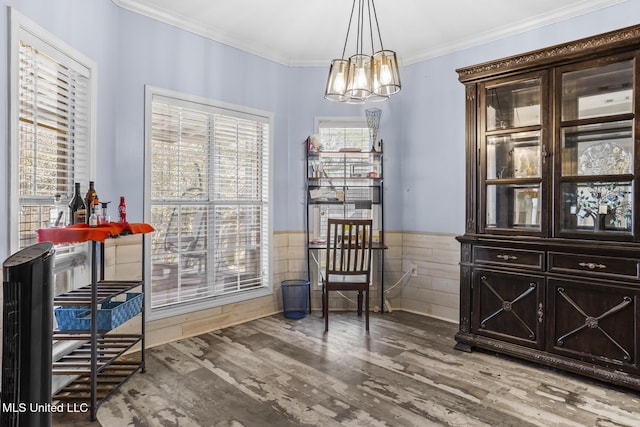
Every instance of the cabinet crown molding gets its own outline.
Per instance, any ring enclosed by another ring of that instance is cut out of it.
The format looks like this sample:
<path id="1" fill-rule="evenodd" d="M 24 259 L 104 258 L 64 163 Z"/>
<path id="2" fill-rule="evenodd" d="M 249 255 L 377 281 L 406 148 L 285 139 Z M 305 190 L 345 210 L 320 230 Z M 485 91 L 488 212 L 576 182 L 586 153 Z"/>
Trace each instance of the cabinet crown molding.
<path id="1" fill-rule="evenodd" d="M 640 47 L 640 24 L 621 29 L 557 45 L 509 57 L 457 69 L 460 82 L 464 83 L 490 76 L 494 78 L 497 74 L 516 71 L 526 68 L 545 67 L 558 62 L 565 62 L 572 59 L 583 60 L 587 54 L 596 54 L 607 51 L 612 53 L 621 48 L 627 50 L 635 45 Z"/>

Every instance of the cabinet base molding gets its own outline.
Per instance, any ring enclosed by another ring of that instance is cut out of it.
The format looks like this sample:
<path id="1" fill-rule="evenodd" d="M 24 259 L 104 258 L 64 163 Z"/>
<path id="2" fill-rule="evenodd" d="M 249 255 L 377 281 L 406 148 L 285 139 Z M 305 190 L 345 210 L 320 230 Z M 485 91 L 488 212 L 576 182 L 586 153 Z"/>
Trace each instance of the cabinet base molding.
<path id="1" fill-rule="evenodd" d="M 462 333 L 458 332 L 455 336 L 457 343 L 454 348 L 461 351 L 470 352 L 475 348 L 498 352 L 498 353 L 522 359 L 552 368 L 566 371 L 609 383 L 615 385 L 625 387 L 636 390 L 640 390 L 640 377 L 629 374 L 619 370 L 609 369 L 586 362 L 560 356 L 543 351 L 527 348 L 514 344 L 472 334 Z"/>

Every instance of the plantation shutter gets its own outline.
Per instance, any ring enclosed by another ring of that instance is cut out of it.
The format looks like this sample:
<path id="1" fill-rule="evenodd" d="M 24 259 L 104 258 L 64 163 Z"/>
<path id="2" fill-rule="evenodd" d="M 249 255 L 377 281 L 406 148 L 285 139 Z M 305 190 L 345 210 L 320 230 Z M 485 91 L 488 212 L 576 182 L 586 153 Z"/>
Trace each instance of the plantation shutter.
<path id="1" fill-rule="evenodd" d="M 19 48 L 19 82 L 18 95 L 19 101 L 18 122 L 18 194 L 20 211 L 19 220 L 19 247 L 23 248 L 36 242 L 36 229 L 47 226 L 49 211 L 55 195 L 60 193 L 63 203 L 67 203 L 73 195 L 74 182 L 89 183 L 89 155 L 90 139 L 89 124 L 90 100 L 89 70 L 74 63 L 71 67 L 21 41 Z"/>
<path id="2" fill-rule="evenodd" d="M 158 228 L 152 239 L 152 290 L 151 294 L 152 308 L 200 300 L 268 286 L 268 163 L 269 125 L 265 118 L 176 99 L 157 97 L 152 103 L 151 124 L 151 204 L 152 223 Z"/>

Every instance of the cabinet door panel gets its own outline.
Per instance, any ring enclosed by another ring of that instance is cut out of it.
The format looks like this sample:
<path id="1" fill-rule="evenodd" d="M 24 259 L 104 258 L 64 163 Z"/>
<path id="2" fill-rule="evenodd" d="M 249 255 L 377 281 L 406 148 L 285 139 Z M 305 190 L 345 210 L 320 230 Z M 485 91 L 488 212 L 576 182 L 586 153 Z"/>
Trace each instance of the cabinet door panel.
<path id="1" fill-rule="evenodd" d="M 612 367 L 623 366 L 637 370 L 638 328 L 638 311 L 637 307 L 640 290 L 633 287 L 602 285 L 579 281 L 559 280 L 549 280 L 550 302 L 547 313 L 549 329 L 547 335 L 549 337 L 548 350 L 585 361 Z"/>
<path id="2" fill-rule="evenodd" d="M 542 207 L 546 200 L 547 176 L 549 165 L 549 137 L 545 130 L 549 120 L 549 109 L 540 107 L 548 103 L 548 72 L 527 73 L 513 78 L 499 78 L 478 84 L 478 119 L 480 124 L 478 138 L 478 208 L 479 229 L 480 233 L 545 235 L 547 231 L 547 212 Z"/>
<path id="3" fill-rule="evenodd" d="M 544 281 L 543 277 L 496 272 L 488 270 L 478 269 L 473 272 L 473 331 L 478 334 L 535 348 L 541 348 L 543 341 L 542 333 L 543 329 L 540 317 L 541 303 L 544 297 Z"/>
<path id="4" fill-rule="evenodd" d="M 624 54 L 620 56 L 571 64 L 557 68 L 556 83 L 560 89 L 559 98 L 556 104 L 560 107 L 557 115 L 559 132 L 555 155 L 557 172 L 554 178 L 554 191 L 557 195 L 555 203 L 555 229 L 557 237 L 583 237 L 591 239 L 630 241 L 637 238 L 637 228 L 632 225 L 637 216 L 634 199 L 638 183 L 636 146 L 637 142 L 637 114 L 634 100 L 637 82 L 635 55 Z"/>

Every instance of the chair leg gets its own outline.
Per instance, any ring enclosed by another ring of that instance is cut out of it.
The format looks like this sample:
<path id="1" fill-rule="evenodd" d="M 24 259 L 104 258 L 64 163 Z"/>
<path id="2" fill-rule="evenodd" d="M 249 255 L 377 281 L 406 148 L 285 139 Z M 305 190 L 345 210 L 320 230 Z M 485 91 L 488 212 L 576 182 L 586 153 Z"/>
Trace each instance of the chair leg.
<path id="1" fill-rule="evenodd" d="M 362 315 L 362 311 L 363 295 L 363 291 L 358 291 L 357 298 L 357 315 L 360 316 Z"/>
<path id="2" fill-rule="evenodd" d="M 369 296 L 370 291 L 368 290 L 364 292 L 366 292 L 365 301 L 365 327 L 367 332 L 369 332 L 369 303 L 370 299 Z"/>

